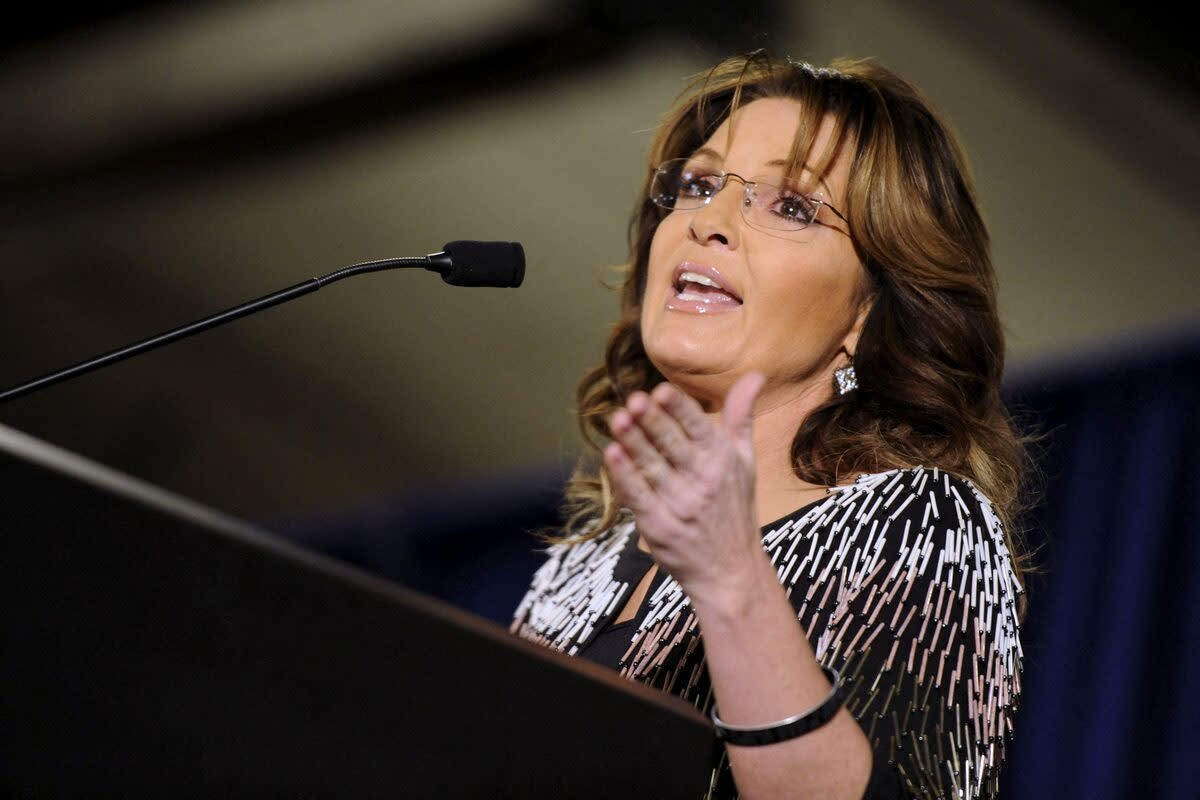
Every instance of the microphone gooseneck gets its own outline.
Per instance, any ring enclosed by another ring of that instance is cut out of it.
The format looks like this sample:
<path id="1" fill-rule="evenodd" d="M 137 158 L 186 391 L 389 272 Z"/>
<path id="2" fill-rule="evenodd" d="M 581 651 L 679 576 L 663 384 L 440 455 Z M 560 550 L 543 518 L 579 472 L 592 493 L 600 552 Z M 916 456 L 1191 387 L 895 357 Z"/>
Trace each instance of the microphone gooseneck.
<path id="1" fill-rule="evenodd" d="M 317 283 L 316 288 L 320 288 L 334 282 L 354 275 L 397 268 L 414 267 L 422 267 L 429 268 L 429 256 L 424 257 L 405 257 L 364 262 L 342 268 L 323 276 L 311 279 Z"/>
<path id="2" fill-rule="evenodd" d="M 338 280 L 360 274 L 398 268 L 423 268 L 440 273 L 446 283 L 458 286 L 518 287 L 524 278 L 524 250 L 518 242 L 455 241 L 445 245 L 443 251 L 421 257 L 405 257 L 364 262 L 339 269 L 324 276 L 313 278 L 135 343 L 56 371 L 0 392 L 0 403 L 8 401 L 217 326 L 310 293 Z"/>

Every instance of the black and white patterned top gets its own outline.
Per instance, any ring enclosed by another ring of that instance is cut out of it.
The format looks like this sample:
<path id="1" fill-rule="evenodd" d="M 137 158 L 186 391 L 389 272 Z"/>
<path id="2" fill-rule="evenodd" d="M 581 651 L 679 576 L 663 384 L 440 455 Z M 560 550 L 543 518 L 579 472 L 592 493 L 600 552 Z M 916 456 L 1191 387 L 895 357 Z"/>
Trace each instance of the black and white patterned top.
<path id="1" fill-rule="evenodd" d="M 933 467 L 871 473 L 763 529 L 763 542 L 821 664 L 839 671 L 847 690 L 847 705 L 872 743 L 876 763 L 866 797 L 993 798 L 998 793 L 998 775 L 1020 693 L 1021 652 L 1016 598 L 1022 592 L 1000 524 L 991 504 L 972 483 Z M 679 584 L 667 575 L 657 576 L 632 622 L 618 627 L 610 624 L 651 563 L 636 546 L 635 523 L 627 517 L 595 540 L 553 545 L 516 612 L 512 629 L 521 636 L 574 655 L 590 656 L 620 670 L 623 675 L 684 698 L 707 713 L 713 703 L 697 621 Z M 714 767 L 708 798 L 737 797 L 725 756 Z"/>

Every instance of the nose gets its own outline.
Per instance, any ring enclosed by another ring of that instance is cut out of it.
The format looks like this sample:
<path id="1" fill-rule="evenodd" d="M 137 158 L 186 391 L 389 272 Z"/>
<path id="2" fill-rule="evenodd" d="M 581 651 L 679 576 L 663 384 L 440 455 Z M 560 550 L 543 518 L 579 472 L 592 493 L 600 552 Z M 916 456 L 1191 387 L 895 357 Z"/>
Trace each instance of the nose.
<path id="1" fill-rule="evenodd" d="M 689 227 L 689 233 L 693 241 L 704 245 L 719 244 L 731 249 L 736 249 L 740 243 L 741 208 L 746 198 L 746 181 L 738 175 L 729 173 L 720 189 L 707 204 L 693 212 Z"/>

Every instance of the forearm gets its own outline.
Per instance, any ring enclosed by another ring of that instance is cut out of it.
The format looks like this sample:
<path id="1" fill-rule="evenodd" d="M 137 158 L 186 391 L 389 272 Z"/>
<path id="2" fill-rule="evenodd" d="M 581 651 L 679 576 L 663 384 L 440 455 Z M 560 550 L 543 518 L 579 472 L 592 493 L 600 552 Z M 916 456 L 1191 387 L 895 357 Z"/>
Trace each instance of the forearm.
<path id="1" fill-rule="evenodd" d="M 689 591 L 703 637 L 707 663 L 721 720 L 735 726 L 762 726 L 814 708 L 829 695 L 830 686 L 766 555 L 749 565 L 732 588 L 700 588 Z M 752 747 L 727 745 L 729 760 L 741 796 L 747 800 L 762 798 L 862 798 L 871 768 L 871 749 L 862 729 L 844 708 L 825 725 L 802 736 L 772 745 Z"/>

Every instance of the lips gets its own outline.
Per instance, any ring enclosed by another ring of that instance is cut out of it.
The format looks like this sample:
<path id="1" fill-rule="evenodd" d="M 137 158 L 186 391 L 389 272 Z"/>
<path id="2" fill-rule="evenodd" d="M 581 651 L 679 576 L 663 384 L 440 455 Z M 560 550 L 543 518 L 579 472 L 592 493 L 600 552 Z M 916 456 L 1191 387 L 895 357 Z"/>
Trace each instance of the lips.
<path id="1" fill-rule="evenodd" d="M 668 296 L 666 306 L 672 310 L 703 314 L 734 310 L 742 306 L 742 298 L 715 268 L 690 262 L 684 262 L 675 268 L 672 275 L 672 291 Z"/>

